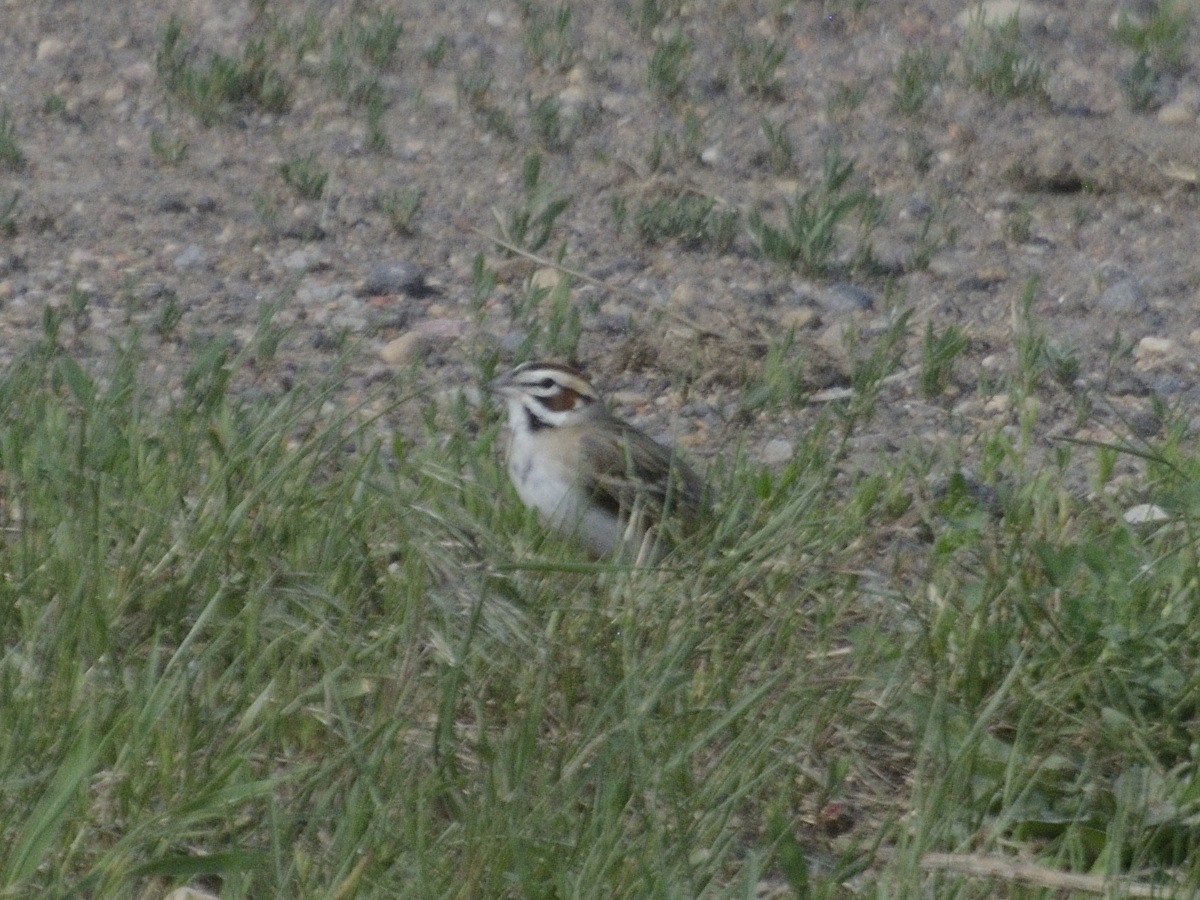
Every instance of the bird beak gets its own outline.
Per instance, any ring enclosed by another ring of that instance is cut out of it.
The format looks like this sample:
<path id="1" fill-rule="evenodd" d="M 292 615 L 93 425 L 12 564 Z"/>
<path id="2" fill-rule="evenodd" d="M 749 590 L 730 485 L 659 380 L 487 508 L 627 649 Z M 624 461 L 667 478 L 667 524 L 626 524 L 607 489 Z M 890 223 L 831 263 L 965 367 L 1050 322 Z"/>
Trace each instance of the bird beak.
<path id="1" fill-rule="evenodd" d="M 512 386 L 507 377 L 508 376 L 498 376 L 487 383 L 484 387 L 487 392 L 491 394 L 504 396 L 511 392 Z"/>

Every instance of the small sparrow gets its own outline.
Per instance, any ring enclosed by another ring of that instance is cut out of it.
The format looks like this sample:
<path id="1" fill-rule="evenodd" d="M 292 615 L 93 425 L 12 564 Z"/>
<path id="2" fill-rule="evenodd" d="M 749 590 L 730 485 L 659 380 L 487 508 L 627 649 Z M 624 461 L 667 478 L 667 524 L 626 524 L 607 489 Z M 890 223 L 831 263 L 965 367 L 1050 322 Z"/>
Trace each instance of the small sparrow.
<path id="1" fill-rule="evenodd" d="M 658 529 L 665 509 L 685 526 L 693 524 L 705 507 L 704 482 L 673 452 L 629 423 L 611 414 L 592 385 L 574 368 L 559 363 L 530 362 L 489 383 L 488 389 L 506 400 L 511 437 L 506 468 L 524 505 L 536 509 L 544 521 L 558 532 L 578 538 L 594 558 L 615 557 L 641 564 L 656 561 L 661 553 Z"/>

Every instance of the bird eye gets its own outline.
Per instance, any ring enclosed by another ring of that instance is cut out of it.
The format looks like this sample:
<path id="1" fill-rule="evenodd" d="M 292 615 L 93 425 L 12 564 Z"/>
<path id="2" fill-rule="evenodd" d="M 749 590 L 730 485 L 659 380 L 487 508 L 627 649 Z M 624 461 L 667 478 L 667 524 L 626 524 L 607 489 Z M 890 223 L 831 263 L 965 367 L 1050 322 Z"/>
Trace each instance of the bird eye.
<path id="1" fill-rule="evenodd" d="M 547 390 L 552 389 L 555 385 L 555 380 L 549 377 L 545 377 L 538 382 L 538 387 Z"/>

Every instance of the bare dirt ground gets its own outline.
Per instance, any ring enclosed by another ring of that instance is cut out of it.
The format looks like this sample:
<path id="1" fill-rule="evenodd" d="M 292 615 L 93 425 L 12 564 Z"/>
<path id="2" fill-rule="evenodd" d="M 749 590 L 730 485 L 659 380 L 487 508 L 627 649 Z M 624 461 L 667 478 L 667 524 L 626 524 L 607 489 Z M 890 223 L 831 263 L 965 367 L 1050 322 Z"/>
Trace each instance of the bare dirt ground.
<path id="1" fill-rule="evenodd" d="M 956 1 L 571 4 L 567 29 L 535 31 L 559 7 L 511 2 L 103 2 L 5 0 L 0 7 L 0 98 L 21 156 L 0 166 L 0 209 L 13 198 L 0 248 L 0 357 L 10 359 L 43 335 L 48 307 L 61 317 L 59 340 L 100 367 L 129 325 L 142 329 L 153 378 L 168 392 L 204 338 L 230 333 L 245 341 L 271 301 L 290 335 L 258 380 L 272 392 L 318 376 L 351 349 L 344 400 L 382 407 L 408 388 L 407 370 L 438 396 L 473 387 L 490 352 L 510 362 L 545 323 L 522 303 L 537 265 L 488 241 L 518 212 L 559 197 L 570 199 L 540 252 L 613 287 L 576 282 L 572 299 L 582 328 L 577 355 L 626 415 L 683 441 L 702 461 L 740 441 L 755 458 L 781 463 L 792 441 L 854 377 L 855 365 L 905 307 L 912 311 L 876 416 L 854 445 L 864 466 L 880 452 L 910 445 L 971 455 L 975 436 L 998 426 L 1027 431 L 1036 449 L 1059 439 L 1158 435 L 1174 416 L 1188 428 L 1200 402 L 1195 349 L 1200 340 L 1200 221 L 1198 197 L 1200 83 L 1190 42 L 1182 61 L 1160 72 L 1144 111 L 1132 112 L 1123 84 L 1136 53 L 1114 36 L 1121 8 L 1110 1 L 1023 3 L 1020 41 L 1045 74 L 1043 97 L 998 98 L 968 84 L 967 5 Z M 884 201 L 872 269 L 842 265 L 854 243 L 844 240 L 828 272 L 807 275 L 764 259 L 745 223 L 753 210 L 775 223 L 794 194 L 817 183 L 830 147 L 854 163 L 854 181 Z M 285 102 L 230 102 L 208 126 L 163 74 L 164 31 L 173 15 L 180 21 L 179 60 L 203 73 L 214 53 L 237 62 L 259 40 Z M 646 238 L 633 223 L 640 204 L 690 193 L 739 216 L 730 245 Z M 941 393 L 920 388 L 926 328 L 959 327 L 968 341 Z M 919 111 L 899 111 L 897 65 L 918 50 L 944 65 Z M 791 328 L 796 338 L 783 357 L 801 374 L 793 397 L 748 405 L 747 392 L 771 377 L 765 359 Z M 395 51 L 375 67 L 352 38 L 389 11 L 402 28 Z M 739 67 L 739 48 L 756 39 L 786 51 L 763 91 Z M 650 74 L 654 52 L 677 31 L 689 48 L 674 92 Z M 1022 374 L 1021 341 L 1046 339 L 1036 386 L 1014 405 L 1009 388 Z M 329 173 L 320 195 L 305 197 L 280 171 L 311 156 L 313 171 Z M 388 204 L 419 190 L 422 201 L 407 230 L 393 226 Z M 791 136 L 792 158 L 772 159 L 763 120 Z M 496 287 L 475 304 L 473 265 L 482 253 Z M 537 203 L 521 188 L 526 162 L 535 152 L 542 160 Z M 548 133 L 538 107 L 549 97 L 565 125 Z M 639 33 L 638 15 L 662 7 L 667 18 Z M 1030 315 L 1021 319 L 1021 294 L 1036 275 Z M 338 34 L 349 42 L 347 70 L 336 68 Z M 1017 4 L 987 4 L 996 21 Z"/>

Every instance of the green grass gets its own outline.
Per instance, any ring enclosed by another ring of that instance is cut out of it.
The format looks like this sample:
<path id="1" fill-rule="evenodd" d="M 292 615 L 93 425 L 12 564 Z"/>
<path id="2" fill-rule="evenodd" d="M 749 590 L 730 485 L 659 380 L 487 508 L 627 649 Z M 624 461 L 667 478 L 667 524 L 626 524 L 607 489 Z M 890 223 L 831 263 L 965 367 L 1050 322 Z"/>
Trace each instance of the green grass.
<path id="1" fill-rule="evenodd" d="M 788 52 L 786 45 L 769 38 L 765 38 L 746 33 L 736 40 L 733 51 L 739 83 L 748 94 L 764 99 L 777 101 L 783 99 L 783 85 L 779 72 Z"/>
<path id="2" fill-rule="evenodd" d="M 67 110 L 67 102 L 63 96 L 55 92 L 50 92 L 46 97 L 42 106 L 42 113 L 48 116 L 63 116 Z"/>
<path id="3" fill-rule="evenodd" d="M 870 234 L 878 224 L 882 210 L 882 202 L 867 189 L 854 183 L 854 163 L 842 157 L 835 147 L 825 155 L 820 183 L 800 192 L 790 201 L 784 202 L 784 222 L 782 228 L 770 224 L 757 209 L 749 215 L 750 232 L 763 256 L 783 266 L 811 274 L 825 274 L 840 265 L 837 257 L 842 247 L 847 228 L 853 224 L 858 233 L 858 241 L 848 268 L 869 267 L 871 260 Z"/>
<path id="4" fill-rule="evenodd" d="M 554 73 L 564 73 L 573 67 L 579 50 L 572 26 L 572 8 L 566 4 L 551 8 L 542 8 L 531 0 L 524 0 L 520 5 L 523 22 L 522 38 L 526 53 L 533 66 Z"/>
<path id="5" fill-rule="evenodd" d="M 652 246 L 674 240 L 687 250 L 710 249 L 719 253 L 729 252 L 738 230 L 740 216 L 737 210 L 719 210 L 714 199 L 688 190 L 652 201 L 640 200 L 634 215 L 634 226 L 640 242 Z"/>
<path id="6" fill-rule="evenodd" d="M 383 91 L 380 82 L 380 75 L 393 65 L 393 59 L 403 30 L 391 12 L 378 14 L 365 21 L 335 29 L 329 42 L 325 74 L 333 93 L 354 107 L 367 107 L 369 120 L 373 110 L 382 109 Z"/>
<path id="7" fill-rule="evenodd" d="M 322 35 L 323 19 L 315 10 L 308 9 L 298 21 L 290 21 L 282 16 L 274 18 L 271 29 L 271 45 L 275 50 L 288 53 L 295 62 L 300 62 L 307 55 L 314 52 L 320 47 Z"/>
<path id="8" fill-rule="evenodd" d="M 427 66 L 431 69 L 437 69 L 443 62 L 450 44 L 449 38 L 445 35 L 439 35 L 427 44 L 422 50 L 422 58 Z"/>
<path id="9" fill-rule="evenodd" d="M 1193 5 L 1175 0 L 1161 0 L 1151 11 L 1140 19 L 1133 19 L 1125 10 L 1121 11 L 1115 33 L 1116 39 L 1134 49 L 1136 53 L 1134 61 L 1120 78 L 1120 84 L 1131 109 L 1136 112 L 1144 112 L 1154 108 L 1159 83 L 1165 75 L 1176 76 L 1185 68 L 1190 44 Z"/>
<path id="10" fill-rule="evenodd" d="M 536 252 L 545 246 L 552 236 L 556 221 L 570 206 L 571 196 L 559 194 L 556 189 L 542 179 L 542 159 L 538 153 L 530 153 L 524 160 L 522 171 L 522 195 L 518 204 L 508 209 L 505 214 L 493 209 L 493 216 L 499 228 L 501 239 L 531 252 Z"/>
<path id="11" fill-rule="evenodd" d="M 387 192 L 380 197 L 379 205 L 386 215 L 393 231 L 403 236 L 411 236 L 414 232 L 413 223 L 422 206 L 425 192 L 417 188 L 406 188 Z"/>
<path id="12" fill-rule="evenodd" d="M 242 400 L 230 388 L 241 367 L 222 345 L 200 354 L 182 395 L 165 409 L 139 384 L 137 354 L 127 353 L 102 380 L 47 344 L 5 374 L 2 465 L 9 530 L 2 551 L 8 577 L 0 771 L 7 787 L 0 817 L 12 839 L 0 854 L 0 872 L 9 891 L 136 897 L 195 871 L 220 876 L 223 896 L 324 892 L 360 876 L 375 894 L 427 895 L 466 886 L 479 896 L 558 885 L 559 890 L 707 884 L 728 876 L 758 835 L 741 818 L 745 804 L 794 778 L 781 748 L 802 749 L 854 683 L 803 687 L 847 617 L 847 577 L 833 572 L 754 574 L 755 564 L 786 548 L 831 540 L 818 519 L 796 530 L 828 479 L 800 469 L 763 481 L 739 502 L 738 518 L 764 525 L 757 538 L 721 556 L 698 554 L 703 573 L 601 571 L 571 562 L 502 494 L 503 475 L 487 452 L 495 426 L 478 442 L 467 437 L 464 406 L 429 414 L 460 423 L 440 450 L 383 445 L 350 422 L 318 423 L 322 394 Z M 803 669 L 786 664 L 805 652 L 818 658 Z"/>
<path id="13" fill-rule="evenodd" d="M 381 153 L 386 152 L 389 147 L 389 143 L 383 123 L 383 115 L 385 111 L 385 106 L 382 91 L 376 91 L 370 97 L 367 104 L 367 134 L 366 145 L 371 151 Z"/>
<path id="14" fill-rule="evenodd" d="M 459 103 L 464 104 L 472 111 L 479 122 L 487 131 L 509 140 L 515 140 L 518 135 L 510 113 L 492 100 L 491 89 L 494 77 L 489 67 L 482 60 L 456 77 L 456 93 Z"/>
<path id="15" fill-rule="evenodd" d="M 580 136 L 594 125 L 600 112 L 595 106 L 581 109 L 565 107 L 555 95 L 549 95 L 535 102 L 531 100 L 530 119 L 533 136 L 539 146 L 551 153 L 565 153 L 572 149 Z"/>
<path id="16" fill-rule="evenodd" d="M 630 25 L 638 37 L 645 39 L 651 38 L 655 29 L 670 17 L 678 14 L 682 5 L 682 0 L 633 0 L 625 5 L 626 15 Z"/>
<path id="17" fill-rule="evenodd" d="M 1135 112 L 1146 112 L 1152 108 L 1155 98 L 1155 92 L 1159 82 L 1159 75 L 1148 65 L 1148 55 L 1144 52 L 1139 52 L 1131 66 L 1121 77 L 1120 84 L 1131 110 Z"/>
<path id="18" fill-rule="evenodd" d="M 214 53 L 209 56 L 206 65 L 200 66 L 193 64 L 184 42 L 185 34 L 182 22 L 173 16 L 163 30 L 156 60 L 157 71 L 165 90 L 192 112 L 203 125 L 210 126 L 228 119 L 235 109 L 254 108 L 274 113 L 284 113 L 290 105 L 291 89 L 287 82 L 268 60 L 266 42 L 259 39 L 249 41 L 240 60 Z"/>
<path id="19" fill-rule="evenodd" d="M 932 322 L 928 322 L 923 336 L 919 376 L 919 384 L 922 394 L 928 399 L 934 399 L 941 395 L 953 380 L 955 360 L 969 348 L 969 339 L 962 328 L 952 323 L 941 329 L 935 329 Z"/>
<path id="20" fill-rule="evenodd" d="M 676 100 L 685 93 L 691 66 L 691 58 L 694 48 L 692 43 L 680 30 L 676 30 L 656 44 L 648 64 L 648 83 L 651 90 L 663 99 Z"/>
<path id="21" fill-rule="evenodd" d="M 15 214 L 21 197 L 19 190 L 4 193 L 0 193 L 0 235 L 9 237 L 17 235 L 18 228 Z"/>
<path id="22" fill-rule="evenodd" d="M 1096 456 L 1137 453 L 1148 466 L 1143 495 L 1172 517 L 1151 529 L 1125 526 L 1116 505 L 1072 494 L 1061 477 L 1074 447 L 1034 469 L 1002 429 L 984 435 L 982 481 L 1000 499 L 986 507 L 969 479 L 954 475 L 938 493 L 923 488 L 937 459 L 909 451 L 856 476 L 838 475 L 838 462 L 897 356 L 902 314 L 855 375 L 856 399 L 797 437 L 795 459 L 772 472 L 729 450 L 709 471 L 721 501 L 703 542 L 679 550 L 657 571 L 588 564 L 521 509 L 494 454 L 499 418 L 414 385 L 396 402 L 421 412 L 425 431 L 391 439 L 380 426 L 395 410 L 368 415 L 334 403 L 337 378 L 279 395 L 254 382 L 284 336 L 269 324 L 236 355 L 227 341 L 191 347 L 181 391 L 168 394 L 143 376 L 144 339 L 132 333 L 102 370 L 90 371 L 58 344 L 55 330 L 0 373 L 0 834 L 0 888 L 5 896 L 157 897 L 199 875 L 217 880 L 221 896 L 752 896 L 763 878 L 803 896 L 847 896 L 847 882 L 897 897 L 1041 897 L 1037 890 L 919 869 L 925 852 L 1019 852 L 1045 866 L 1175 885 L 1178 897 L 1200 888 L 1194 736 L 1200 701 L 1196 523 L 1200 462 L 1179 428 L 1159 447 L 1095 448 Z M 921 524 L 926 539 L 878 553 L 902 514 Z M 476 377 L 490 378 L 495 360 L 481 360 Z"/>
<path id="23" fill-rule="evenodd" d="M 177 138 L 166 137 L 159 129 L 152 129 L 149 138 L 149 145 L 153 154 L 161 165 L 173 167 L 181 165 L 185 160 L 189 151 L 189 146 L 186 140 L 181 137 Z"/>
<path id="24" fill-rule="evenodd" d="M 369 19 L 358 24 L 354 33 L 354 42 L 359 52 L 370 65 L 379 70 L 387 69 L 392 63 L 404 29 L 391 10 L 375 12 Z"/>
<path id="25" fill-rule="evenodd" d="M 867 95 L 868 83 L 865 79 L 856 79 L 840 82 L 833 87 L 826 104 L 826 111 L 830 118 L 839 122 L 848 122 L 853 113 L 861 106 Z"/>
<path id="26" fill-rule="evenodd" d="M 7 106 L 0 106 L 0 167 L 12 171 L 19 171 L 25 168 L 26 158 L 17 139 L 15 123 Z"/>
<path id="27" fill-rule="evenodd" d="M 917 50 L 906 50 L 897 63 L 894 75 L 895 97 L 893 105 L 895 110 L 905 115 L 914 116 L 921 110 L 943 75 L 947 66 L 947 60 L 943 57 L 936 56 L 930 49 L 925 48 Z"/>
<path id="28" fill-rule="evenodd" d="M 572 291 L 572 277 L 563 273 L 552 287 L 536 283 L 532 278 L 527 280 L 523 291 L 514 297 L 509 310 L 509 318 L 514 327 L 524 332 L 526 336 L 517 354 L 523 358 L 577 359 L 578 345 L 584 333 L 583 322 L 585 313 L 595 313 L 594 304 L 577 302 Z M 483 272 L 478 272 L 476 284 L 477 294 L 482 294 L 484 289 L 490 290 Z"/>
<path id="29" fill-rule="evenodd" d="M 775 124 L 764 118 L 761 123 L 761 130 L 767 145 L 767 152 L 761 157 L 775 173 L 783 174 L 792 170 L 794 166 L 795 147 L 786 123 Z"/>
<path id="30" fill-rule="evenodd" d="M 323 194 L 330 172 L 321 166 L 314 152 L 304 156 L 297 156 L 280 165 L 278 171 L 283 181 L 291 187 L 298 197 L 312 200 L 319 199 Z"/>
<path id="31" fill-rule="evenodd" d="M 1134 20 L 1124 8 L 1120 12 L 1114 37 L 1169 70 L 1180 70 L 1185 63 L 1191 35 L 1191 21 L 1194 14 L 1194 6 L 1183 0 L 1159 0 L 1144 20 Z"/>
<path id="32" fill-rule="evenodd" d="M 1029 50 L 1022 35 L 1019 18 L 1015 13 L 1003 22 L 987 25 L 981 18 L 971 23 L 964 38 L 962 50 L 967 82 L 972 87 L 998 100 L 1008 100 L 1020 97 L 1029 97 L 1043 104 L 1049 102 L 1046 87 L 1047 76 L 1041 64 Z"/>

